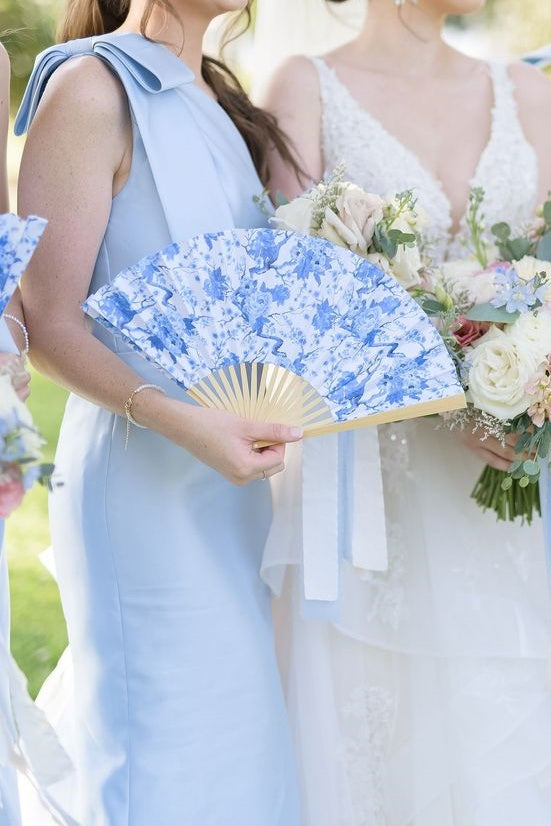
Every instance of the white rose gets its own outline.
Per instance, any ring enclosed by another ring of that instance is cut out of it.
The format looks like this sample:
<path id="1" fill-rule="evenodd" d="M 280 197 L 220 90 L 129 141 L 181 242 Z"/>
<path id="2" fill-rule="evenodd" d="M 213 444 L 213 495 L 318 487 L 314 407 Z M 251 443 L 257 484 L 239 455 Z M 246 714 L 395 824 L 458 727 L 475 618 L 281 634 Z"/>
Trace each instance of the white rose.
<path id="1" fill-rule="evenodd" d="M 514 268 L 520 279 L 526 282 L 531 281 L 537 274 L 544 273 L 546 281 L 551 279 L 551 262 L 542 261 L 532 256 L 526 256 L 514 264 Z"/>
<path id="2" fill-rule="evenodd" d="M 391 260 L 390 265 L 391 271 L 396 279 L 405 289 L 409 289 L 422 283 L 420 272 L 423 266 L 419 250 L 416 244 L 411 246 L 405 245 L 399 245 L 397 251 L 396 256 Z"/>
<path id="3" fill-rule="evenodd" d="M 481 338 L 471 352 L 470 357 L 471 364 L 468 379 L 469 388 L 468 397 L 475 407 L 500 419 L 511 419 L 526 411 L 531 402 L 525 391 L 526 385 L 533 376 L 541 361 L 532 348 L 519 346 L 519 342 L 512 336 L 494 326 Z"/>
<path id="4" fill-rule="evenodd" d="M 313 200 L 305 196 L 301 196 L 294 199 L 287 204 L 279 206 L 270 221 L 277 229 L 296 231 L 306 234 L 311 234 L 312 230 L 312 217 L 314 206 Z"/>
<path id="5" fill-rule="evenodd" d="M 520 349 L 532 351 L 539 364 L 551 354 L 551 315 L 543 309 L 536 313 L 524 313 L 513 324 L 507 325 L 505 332 L 509 338 L 513 340 Z"/>
<path id="6" fill-rule="evenodd" d="M 372 241 L 377 224 L 382 220 L 384 202 L 379 196 L 368 193 L 354 184 L 346 183 L 340 185 L 334 209 L 326 208 L 323 222 L 316 234 L 332 242 L 345 247 L 358 254 L 365 256 Z"/>
<path id="7" fill-rule="evenodd" d="M 468 259 L 445 262 L 441 265 L 442 276 L 448 290 L 455 302 L 463 295 L 467 295 L 469 301 L 473 304 L 482 304 L 490 302 L 495 296 L 496 292 L 495 279 L 495 272 L 491 270 L 481 270 L 480 264 L 476 259 L 468 258 Z"/>

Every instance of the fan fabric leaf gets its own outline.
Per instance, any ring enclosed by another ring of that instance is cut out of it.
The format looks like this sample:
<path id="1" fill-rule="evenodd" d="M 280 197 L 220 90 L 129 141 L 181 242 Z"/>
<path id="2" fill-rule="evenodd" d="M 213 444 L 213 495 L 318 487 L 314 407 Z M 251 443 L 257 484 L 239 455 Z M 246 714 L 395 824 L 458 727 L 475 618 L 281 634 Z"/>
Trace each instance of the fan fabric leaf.
<path id="1" fill-rule="evenodd" d="M 170 375 L 183 388 L 190 390 L 218 371 L 250 364 L 269 364 L 293 373 L 313 388 L 324 401 L 334 422 L 343 422 L 409 406 L 463 395 L 456 371 L 437 330 L 417 304 L 392 277 L 347 250 L 320 239 L 278 230 L 235 230 L 199 236 L 181 244 L 172 245 L 128 268 L 86 301 L 85 311 Z"/>
<path id="2" fill-rule="evenodd" d="M 27 266 L 38 243 L 46 225 L 46 221 L 34 216 L 24 219 L 12 214 L 2 214 L 0 218 L 0 317 L 14 292 Z"/>

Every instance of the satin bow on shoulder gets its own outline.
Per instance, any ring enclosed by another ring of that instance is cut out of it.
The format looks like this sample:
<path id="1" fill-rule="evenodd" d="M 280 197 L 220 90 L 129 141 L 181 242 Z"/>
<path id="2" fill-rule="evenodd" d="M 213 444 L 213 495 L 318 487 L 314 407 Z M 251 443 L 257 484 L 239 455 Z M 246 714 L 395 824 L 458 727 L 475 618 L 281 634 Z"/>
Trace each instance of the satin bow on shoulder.
<path id="1" fill-rule="evenodd" d="M 114 69 L 120 77 L 127 76 L 147 93 L 156 94 L 194 82 L 194 74 L 185 63 L 168 49 L 137 34 L 128 33 L 79 39 L 50 47 L 37 56 L 31 81 L 28 85 L 15 121 L 15 133 L 19 135 L 27 131 L 35 114 L 48 81 L 59 66 L 70 59 L 87 55 L 94 55 L 102 59 Z"/>

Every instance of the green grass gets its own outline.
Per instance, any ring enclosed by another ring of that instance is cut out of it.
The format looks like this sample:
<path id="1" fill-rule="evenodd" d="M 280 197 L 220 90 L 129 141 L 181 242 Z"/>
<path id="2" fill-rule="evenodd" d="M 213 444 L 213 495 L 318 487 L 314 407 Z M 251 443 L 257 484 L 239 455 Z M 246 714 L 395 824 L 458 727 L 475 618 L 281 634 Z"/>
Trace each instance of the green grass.
<path id="1" fill-rule="evenodd" d="M 56 584 L 41 564 L 38 554 L 50 545 L 47 508 L 47 491 L 38 484 L 26 497 L 21 507 L 8 519 L 6 535 L 10 573 L 12 612 L 12 652 L 28 679 L 30 693 L 35 696 L 42 683 L 55 665 L 66 644 L 65 628 Z M 45 457 L 49 462 L 53 459 L 58 431 L 66 396 L 65 392 L 35 372 L 32 381 L 32 390 L 29 405 L 36 423 L 47 442 L 45 449 Z"/>

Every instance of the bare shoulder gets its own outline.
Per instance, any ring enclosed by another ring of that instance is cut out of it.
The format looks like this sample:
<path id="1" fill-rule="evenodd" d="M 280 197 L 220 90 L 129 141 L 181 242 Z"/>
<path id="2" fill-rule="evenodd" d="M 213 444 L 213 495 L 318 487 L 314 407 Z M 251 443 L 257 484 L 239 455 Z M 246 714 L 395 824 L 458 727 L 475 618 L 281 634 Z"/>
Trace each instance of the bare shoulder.
<path id="1" fill-rule="evenodd" d="M 548 76 L 543 72 L 535 67 L 520 61 L 509 64 L 509 74 L 514 84 L 518 101 L 528 107 L 532 107 L 551 106 L 551 82 Z"/>
<path id="2" fill-rule="evenodd" d="M 302 55 L 297 55 L 286 59 L 275 72 L 269 85 L 268 98 L 273 99 L 283 98 L 293 104 L 300 100 L 306 99 L 311 100 L 313 96 L 319 95 L 319 80 L 317 71 L 311 59 Z"/>
<path id="3" fill-rule="evenodd" d="M 74 128 L 90 128 L 95 135 L 107 127 L 124 129 L 128 119 L 128 103 L 124 90 L 120 81 L 101 59 L 90 55 L 72 58 L 58 68 L 48 83 L 37 113 L 37 120 L 51 120 L 73 124 Z"/>

